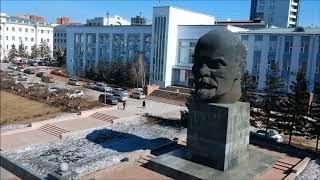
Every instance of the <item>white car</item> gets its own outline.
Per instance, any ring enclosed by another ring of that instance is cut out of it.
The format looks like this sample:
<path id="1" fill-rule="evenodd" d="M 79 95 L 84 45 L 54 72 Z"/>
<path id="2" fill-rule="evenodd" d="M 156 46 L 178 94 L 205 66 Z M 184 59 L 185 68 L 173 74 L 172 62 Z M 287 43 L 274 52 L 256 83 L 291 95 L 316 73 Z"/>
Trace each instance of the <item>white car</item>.
<path id="1" fill-rule="evenodd" d="M 75 98 L 84 96 L 84 95 L 83 91 L 77 90 L 66 94 L 67 97 L 70 98 Z"/>
<path id="2" fill-rule="evenodd" d="M 283 142 L 283 139 L 281 135 L 275 130 L 269 129 L 267 133 L 266 139 L 269 140 L 275 141 L 279 143 Z M 265 137 L 265 129 L 260 129 L 251 131 L 250 132 L 251 135 L 260 139 L 264 139 Z"/>
<path id="3" fill-rule="evenodd" d="M 112 94 L 122 95 L 127 96 L 129 95 L 128 92 L 121 88 L 115 88 L 112 92 Z"/>
<path id="4" fill-rule="evenodd" d="M 132 98 L 139 99 L 145 99 L 145 95 L 141 92 L 133 92 L 130 97 Z"/>

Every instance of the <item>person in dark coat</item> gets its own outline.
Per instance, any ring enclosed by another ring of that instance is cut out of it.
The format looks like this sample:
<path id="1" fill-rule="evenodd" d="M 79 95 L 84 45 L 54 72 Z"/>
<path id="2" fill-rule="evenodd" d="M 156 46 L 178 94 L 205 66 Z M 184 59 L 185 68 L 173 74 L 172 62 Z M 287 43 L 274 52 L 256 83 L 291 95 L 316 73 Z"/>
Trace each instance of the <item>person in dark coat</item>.
<path id="1" fill-rule="evenodd" d="M 145 108 L 146 104 L 144 99 L 143 101 L 142 106 L 142 108 Z"/>

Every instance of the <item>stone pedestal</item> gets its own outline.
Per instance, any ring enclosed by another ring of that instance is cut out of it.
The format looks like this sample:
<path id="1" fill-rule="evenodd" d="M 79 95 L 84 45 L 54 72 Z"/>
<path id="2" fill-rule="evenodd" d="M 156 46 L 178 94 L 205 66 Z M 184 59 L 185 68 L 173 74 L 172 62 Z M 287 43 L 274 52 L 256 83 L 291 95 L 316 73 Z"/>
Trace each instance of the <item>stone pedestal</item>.
<path id="1" fill-rule="evenodd" d="M 203 103 L 193 104 L 190 111 L 191 118 L 188 122 L 187 143 L 188 150 L 191 154 L 191 157 L 194 162 L 198 162 L 222 171 L 230 170 L 232 168 L 236 166 L 243 160 L 247 159 L 248 155 L 249 133 L 249 128 L 250 108 L 248 103 L 238 102 L 231 104 L 218 104 L 210 103 L 212 104 Z"/>

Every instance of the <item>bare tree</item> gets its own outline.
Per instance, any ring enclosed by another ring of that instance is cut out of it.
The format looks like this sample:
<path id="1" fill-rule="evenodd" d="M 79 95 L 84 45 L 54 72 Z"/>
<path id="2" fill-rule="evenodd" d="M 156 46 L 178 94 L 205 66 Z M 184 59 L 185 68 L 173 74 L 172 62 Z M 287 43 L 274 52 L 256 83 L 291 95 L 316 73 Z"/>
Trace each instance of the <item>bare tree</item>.
<path id="1" fill-rule="evenodd" d="M 144 63 L 143 58 L 143 54 L 139 52 L 137 54 L 137 58 L 135 62 L 131 65 L 130 72 L 130 78 L 132 82 L 136 84 L 137 87 L 144 87 L 146 83 L 146 81 L 147 65 Z"/>
<path id="2" fill-rule="evenodd" d="M 39 57 L 39 48 L 36 47 L 36 45 L 34 45 L 31 47 L 31 51 L 30 58 L 35 59 Z"/>
<path id="3" fill-rule="evenodd" d="M 20 43 L 18 49 L 18 56 L 22 58 L 27 58 L 28 57 L 28 53 L 26 52 L 24 44 L 21 42 Z"/>
<path id="4" fill-rule="evenodd" d="M 50 49 L 47 42 L 46 41 L 42 41 L 40 45 L 40 49 L 39 54 L 41 58 L 50 57 Z"/>

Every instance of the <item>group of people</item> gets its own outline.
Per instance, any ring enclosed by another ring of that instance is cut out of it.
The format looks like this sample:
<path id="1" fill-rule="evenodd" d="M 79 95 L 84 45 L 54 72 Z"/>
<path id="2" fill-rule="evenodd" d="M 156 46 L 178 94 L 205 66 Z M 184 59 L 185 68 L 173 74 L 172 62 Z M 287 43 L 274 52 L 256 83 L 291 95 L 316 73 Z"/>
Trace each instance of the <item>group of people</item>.
<path id="1" fill-rule="evenodd" d="M 146 103 L 144 99 L 142 103 L 142 108 L 144 109 L 146 107 Z M 123 110 L 125 110 L 126 106 L 126 102 L 125 100 L 122 104 L 123 106 Z M 119 110 L 119 106 L 118 104 L 118 108 Z"/>

